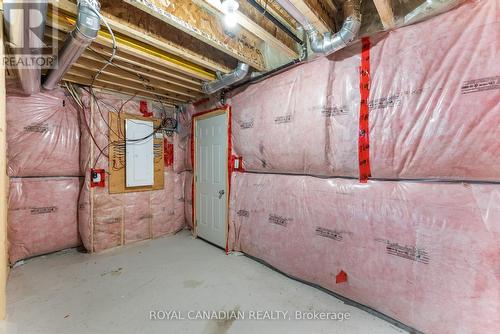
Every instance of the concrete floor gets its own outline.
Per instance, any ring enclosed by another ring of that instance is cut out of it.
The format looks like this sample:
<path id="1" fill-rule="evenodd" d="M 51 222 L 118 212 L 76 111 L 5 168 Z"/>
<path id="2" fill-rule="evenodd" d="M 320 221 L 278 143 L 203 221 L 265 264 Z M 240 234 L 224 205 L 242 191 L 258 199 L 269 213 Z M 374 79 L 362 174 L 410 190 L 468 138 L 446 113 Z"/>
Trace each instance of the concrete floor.
<path id="1" fill-rule="evenodd" d="M 143 242 L 95 255 L 84 254 L 71 250 L 33 259 L 11 270 L 7 289 L 8 303 L 8 333 L 70 333 L 74 334 L 81 333 L 201 333 L 205 334 L 246 333 L 370 333 L 377 334 L 406 333 L 392 325 L 363 311 L 347 305 L 328 294 L 290 279 L 259 263 L 243 256 L 226 256 L 223 251 L 201 240 L 194 240 L 186 230 L 176 235 L 156 240 Z M 241 311 L 246 319 L 228 320 L 150 320 L 150 311 L 156 310 L 175 311 L 181 318 L 197 315 L 188 311 Z M 314 311 L 349 312 L 350 320 L 295 320 L 295 311 Z M 290 320 L 249 320 L 250 312 L 273 311 L 289 311 Z"/>

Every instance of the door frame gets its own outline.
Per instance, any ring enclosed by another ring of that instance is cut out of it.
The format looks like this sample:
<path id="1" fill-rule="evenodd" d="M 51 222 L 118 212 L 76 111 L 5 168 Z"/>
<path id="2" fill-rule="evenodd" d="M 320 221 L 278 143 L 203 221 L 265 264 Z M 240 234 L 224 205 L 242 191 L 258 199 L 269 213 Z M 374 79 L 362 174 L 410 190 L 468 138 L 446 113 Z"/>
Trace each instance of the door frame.
<path id="1" fill-rule="evenodd" d="M 231 133 L 231 106 L 227 105 L 223 105 L 223 106 L 208 110 L 193 114 L 191 126 L 191 154 L 193 169 L 192 192 L 192 209 L 193 237 L 198 237 L 197 229 L 196 210 L 197 203 L 196 202 L 196 186 L 197 164 L 196 150 L 197 142 L 197 138 L 196 133 L 198 121 L 217 116 L 227 114 L 226 120 L 227 124 L 227 134 L 228 142 L 226 156 L 227 170 L 226 189 L 227 195 L 226 200 L 227 202 L 225 215 L 226 219 L 224 230 L 225 230 L 225 250 L 228 254 L 228 239 L 229 219 L 230 185 L 232 168 L 231 163 L 232 146 Z"/>

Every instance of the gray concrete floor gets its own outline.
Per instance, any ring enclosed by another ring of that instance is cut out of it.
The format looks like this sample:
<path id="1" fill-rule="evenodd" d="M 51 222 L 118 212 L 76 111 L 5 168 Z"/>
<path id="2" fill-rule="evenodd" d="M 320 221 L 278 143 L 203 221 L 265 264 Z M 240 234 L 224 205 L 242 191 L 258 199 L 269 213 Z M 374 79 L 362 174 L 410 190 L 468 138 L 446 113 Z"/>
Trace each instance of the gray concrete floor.
<path id="1" fill-rule="evenodd" d="M 382 320 L 356 308 L 347 305 L 328 294 L 304 284 L 295 281 L 257 262 L 243 256 L 226 256 L 223 251 L 201 240 L 194 240 L 186 230 L 178 234 L 151 241 L 146 241 L 95 255 L 84 254 L 71 250 L 35 258 L 11 270 L 7 291 L 8 333 L 70 333 L 74 334 L 81 333 L 193 333 L 214 334 L 239 333 L 368 333 L 379 334 L 403 333 L 403 331 Z M 188 311 L 241 311 L 246 319 L 228 320 L 150 320 L 150 312 L 155 310 L 178 311 L 177 315 L 184 317 L 193 316 Z M 295 311 L 314 311 L 349 312 L 350 320 L 295 320 Z M 289 311 L 290 320 L 248 320 L 252 311 Z"/>

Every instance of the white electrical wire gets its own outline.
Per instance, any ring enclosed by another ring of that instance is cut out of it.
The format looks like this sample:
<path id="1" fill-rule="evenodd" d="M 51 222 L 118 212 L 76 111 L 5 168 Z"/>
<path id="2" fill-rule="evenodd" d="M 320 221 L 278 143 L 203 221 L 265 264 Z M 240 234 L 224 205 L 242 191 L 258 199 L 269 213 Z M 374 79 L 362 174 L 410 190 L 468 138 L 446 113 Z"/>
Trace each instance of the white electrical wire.
<path id="1" fill-rule="evenodd" d="M 112 62 L 115 56 L 117 47 L 116 44 L 116 39 L 114 34 L 106 19 L 105 19 L 97 8 L 100 8 L 100 3 L 96 0 L 79 0 L 78 3 L 83 2 L 87 3 L 90 10 L 92 10 L 96 14 L 106 27 L 108 31 L 111 36 L 112 42 L 112 51 L 111 55 L 109 59 L 96 74 L 93 79 L 90 86 L 92 87 L 94 82 L 97 78 Z"/>

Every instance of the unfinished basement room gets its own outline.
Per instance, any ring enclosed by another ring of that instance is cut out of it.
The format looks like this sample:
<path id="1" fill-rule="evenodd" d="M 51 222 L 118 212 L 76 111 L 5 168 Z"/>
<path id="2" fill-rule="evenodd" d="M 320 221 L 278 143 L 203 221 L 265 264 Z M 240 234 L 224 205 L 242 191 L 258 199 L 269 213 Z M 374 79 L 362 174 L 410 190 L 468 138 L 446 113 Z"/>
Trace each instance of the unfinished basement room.
<path id="1" fill-rule="evenodd" d="M 500 334 L 500 0 L 0 0 L 2 70 L 0 80 L 0 334 Z"/>

